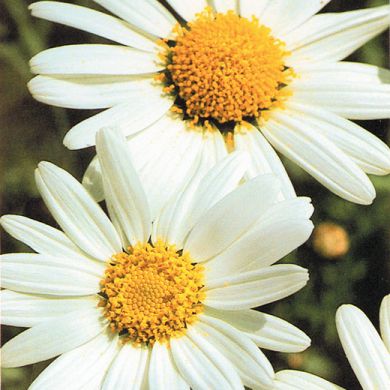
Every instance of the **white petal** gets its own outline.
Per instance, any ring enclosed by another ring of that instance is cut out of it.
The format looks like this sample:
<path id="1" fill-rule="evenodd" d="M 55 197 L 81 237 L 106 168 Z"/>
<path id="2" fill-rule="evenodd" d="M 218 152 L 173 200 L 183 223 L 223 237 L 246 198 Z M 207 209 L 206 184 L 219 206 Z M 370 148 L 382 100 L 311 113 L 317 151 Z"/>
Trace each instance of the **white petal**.
<path id="1" fill-rule="evenodd" d="M 233 152 L 224 158 L 205 174 L 201 168 L 197 170 L 189 182 L 186 188 L 168 203 L 155 223 L 154 228 L 153 240 L 161 239 L 167 242 L 175 243 L 178 248 L 182 248 L 184 240 L 188 233 L 203 214 L 217 202 L 236 187 L 244 174 L 247 164 L 247 156 L 243 153 Z"/>
<path id="2" fill-rule="evenodd" d="M 37 325 L 19 334 L 4 345 L 1 350 L 3 367 L 15 367 L 27 365 L 49 359 L 71 350 L 87 342 L 103 331 L 104 328 L 101 319 L 101 312 L 96 308 L 88 310 L 83 310 L 69 313 L 46 322 Z"/>
<path id="3" fill-rule="evenodd" d="M 239 0 L 209 0 L 210 4 L 214 7 L 215 11 L 219 13 L 225 13 L 230 10 L 232 10 L 236 12 L 238 12 L 238 4 Z"/>
<path id="4" fill-rule="evenodd" d="M 102 171 L 103 184 L 106 197 L 106 201 L 113 210 L 115 214 L 116 222 L 126 238 L 126 242 L 122 243 L 125 249 L 129 244 L 134 245 L 138 242 L 147 242 L 150 236 L 151 230 L 151 219 L 149 207 L 143 187 L 137 174 L 134 169 L 126 139 L 119 133 L 111 129 L 107 128 L 98 132 L 96 140 L 97 144 L 96 149 Z"/>
<path id="5" fill-rule="evenodd" d="M 105 197 L 99 161 L 97 155 L 95 155 L 85 171 L 82 181 L 82 184 L 97 203 L 103 201 Z"/>
<path id="6" fill-rule="evenodd" d="M 225 250 L 205 264 L 206 279 L 209 283 L 216 278 L 232 275 L 240 272 L 259 269 L 270 265 L 282 258 L 302 244 L 308 239 L 313 229 L 313 225 L 309 218 L 314 210 L 309 198 L 296 198 L 273 205 L 264 213 L 260 219 L 249 231 L 242 235 Z"/>
<path id="7" fill-rule="evenodd" d="M 86 310 L 93 307 L 96 307 L 98 302 L 96 296 L 86 297 L 81 297 L 67 298 L 53 297 L 38 295 L 23 294 L 8 290 L 3 290 L 0 292 L 1 310 L 1 323 L 4 325 L 9 325 L 23 327 L 31 327 L 43 322 L 47 321 L 67 313 L 79 310 Z"/>
<path id="8" fill-rule="evenodd" d="M 109 367 L 103 383 L 101 389 L 104 390 L 128 389 L 134 390 L 141 389 L 143 379 L 146 368 L 149 352 L 149 348 L 143 347 L 135 347 L 128 343 L 123 345 L 110 366 Z"/>
<path id="9" fill-rule="evenodd" d="M 38 294 L 61 295 L 66 295 L 73 296 L 94 294 L 100 290 L 99 284 L 100 280 L 104 274 L 105 267 L 102 263 L 78 258 L 63 258 L 45 255 L 27 253 L 1 254 L 2 267 L 1 280 L 1 287 L 11 289 L 21 292 Z"/>
<path id="10" fill-rule="evenodd" d="M 388 146 L 378 138 L 361 127 L 350 121 L 321 108 L 299 103 L 292 102 L 288 104 L 289 111 L 294 112 L 295 117 L 313 126 L 324 136 L 330 140 L 356 163 L 362 169 L 369 174 L 384 175 L 390 173 L 390 150 Z"/>
<path id="11" fill-rule="evenodd" d="M 390 352 L 390 294 L 383 298 L 380 309 L 380 327 L 382 338 L 389 352 Z"/>
<path id="12" fill-rule="evenodd" d="M 145 100 L 154 99 L 157 103 L 159 99 L 163 99 L 163 95 L 161 85 L 155 82 L 151 76 L 63 76 L 54 76 L 37 76 L 29 82 L 28 87 L 30 91 L 35 99 L 44 103 L 56 106 L 79 109 L 93 109 L 106 108 L 125 103 L 130 107 L 140 101 L 137 107 L 142 108 L 141 104 L 145 104 Z M 152 111 L 149 106 L 148 112 Z M 148 104 L 154 103 L 153 101 Z"/>
<path id="13" fill-rule="evenodd" d="M 195 390 L 218 390 L 223 389 L 229 390 L 244 389 L 239 377 L 232 363 L 218 351 L 215 347 L 211 345 L 208 339 L 194 329 L 194 327 L 190 327 L 187 331 L 186 335 L 179 338 L 173 338 L 169 341 L 174 361 L 180 373 L 190 386 Z"/>
<path id="14" fill-rule="evenodd" d="M 168 3 L 173 7 L 176 12 L 182 16 L 185 20 L 189 21 L 195 18 L 196 14 L 202 12 L 208 5 L 207 0 L 167 0 Z"/>
<path id="15" fill-rule="evenodd" d="M 261 24 L 265 22 L 262 16 L 267 7 L 275 0 L 240 0 L 239 3 L 239 7 L 240 15 L 249 19 L 253 16 L 254 16 L 261 20 Z"/>
<path id="16" fill-rule="evenodd" d="M 217 309 L 230 310 L 240 310 L 260 306 L 281 299 L 294 293 L 306 285 L 308 278 L 307 270 L 298 266 L 289 264 L 277 265 L 254 271 L 243 273 L 236 276 L 226 277 L 214 280 L 206 286 L 206 297 L 204 304 Z"/>
<path id="17" fill-rule="evenodd" d="M 247 178 L 250 179 L 263 174 L 273 174 L 277 176 L 281 183 L 281 192 L 280 199 L 287 198 L 294 198 L 296 195 L 292 184 L 282 163 L 274 150 L 258 129 L 253 126 L 251 126 L 249 130 L 242 126 L 237 126 L 234 135 L 235 150 L 240 150 L 247 151 L 250 156 L 250 164 L 247 173 Z"/>
<path id="18" fill-rule="evenodd" d="M 167 37 L 171 32 L 177 22 L 173 16 L 156 0 L 93 0 L 114 14 L 122 18 L 135 26 L 148 33 L 161 37 Z"/>
<path id="19" fill-rule="evenodd" d="M 390 83 L 390 70 L 367 64 L 343 61 L 339 62 L 330 62 L 308 63 L 297 64 L 294 69 L 299 75 L 299 79 L 314 81 L 318 81 L 325 80 L 332 83 L 358 83 L 375 85 L 388 84 Z"/>
<path id="20" fill-rule="evenodd" d="M 150 204 L 153 220 L 158 214 L 163 206 L 185 186 L 197 165 L 199 156 L 202 151 L 203 145 L 203 133 L 195 129 L 189 128 L 186 123 L 179 117 L 168 113 L 147 129 L 129 138 L 129 145 L 133 162 L 142 182 Z"/>
<path id="21" fill-rule="evenodd" d="M 273 1 L 268 1 L 268 3 L 261 13 L 261 17 L 260 22 L 271 28 L 273 33 L 278 37 L 283 37 L 291 31 L 298 27 L 324 7 L 331 0 L 271 0 Z"/>
<path id="22" fill-rule="evenodd" d="M 293 370 L 284 370 L 276 373 L 275 390 L 308 390 L 306 389 L 314 390 L 342 390 L 343 388 L 325 380 L 317 376 L 304 372 L 297 371 Z"/>
<path id="23" fill-rule="evenodd" d="M 152 351 L 149 369 L 149 389 L 157 389 L 182 390 L 189 389 L 189 385 L 183 379 L 176 368 L 170 351 L 166 345 L 162 345 L 158 342 L 154 344 Z"/>
<path id="24" fill-rule="evenodd" d="M 272 366 L 264 355 L 248 337 L 225 322 L 220 320 L 203 314 L 199 317 L 199 321 L 194 326 L 198 332 L 206 336 L 212 345 L 226 357 L 227 357 L 237 370 L 244 385 L 251 388 L 269 388 L 272 384 L 274 374 Z"/>
<path id="25" fill-rule="evenodd" d="M 336 325 L 340 340 L 346 355 L 360 383 L 364 389 L 385 389 L 389 387 L 390 381 L 390 354 L 370 321 L 364 313 L 356 307 L 351 305 L 343 305 L 337 310 L 336 317 Z"/>
<path id="26" fill-rule="evenodd" d="M 359 82 L 346 78 L 343 80 L 333 79 L 330 77 L 321 80 L 306 78 L 304 73 L 301 78 L 296 80 L 291 84 L 294 94 L 291 100 L 305 104 L 319 106 L 341 116 L 351 119 L 387 119 L 390 115 L 390 84 L 366 83 L 363 79 Z"/>
<path id="27" fill-rule="evenodd" d="M 293 66 L 302 62 L 325 61 L 337 61 L 346 57 L 368 41 L 389 27 L 390 17 L 390 6 L 384 6 L 339 13 L 330 13 L 317 15 L 304 24 L 299 28 L 283 37 L 289 50 L 293 51 L 292 56 L 288 58 L 288 65 Z"/>
<path id="28" fill-rule="evenodd" d="M 117 344 L 120 343 L 116 337 L 111 340 L 106 334 L 102 334 L 81 346 L 64 354 L 58 358 L 45 369 L 32 384 L 29 390 L 53 389 L 59 390 L 76 389 L 83 389 L 85 385 L 89 390 L 95 388 L 90 384 L 103 377 L 109 365 L 114 358 L 118 350 Z"/>
<path id="29" fill-rule="evenodd" d="M 116 128 L 126 136 L 134 134 L 146 128 L 154 123 L 167 113 L 173 104 L 173 98 L 167 95 L 163 95 L 159 85 L 154 86 L 152 81 L 151 85 L 139 90 L 129 99 L 124 100 L 123 102 L 91 117 L 81 122 L 69 130 L 64 139 L 64 145 L 70 149 L 78 149 L 88 147 L 95 144 L 95 137 L 97 130 L 106 127 L 111 127 Z"/>
<path id="30" fill-rule="evenodd" d="M 69 26 L 98 35 L 103 37 L 125 45 L 148 51 L 156 51 L 156 45 L 149 39 L 133 30 L 129 24 L 119 19 L 91 9 L 71 4 L 51 1 L 40 1 L 29 6 L 32 16 L 63 24 Z"/>
<path id="31" fill-rule="evenodd" d="M 270 350 L 289 353 L 301 352 L 310 346 L 311 340 L 307 335 L 296 327 L 285 321 L 277 317 L 253 310 L 228 311 L 224 310 L 216 310 L 208 307 L 204 313 L 219 318 L 228 323 L 243 333 L 256 343 L 257 346 Z"/>
<path id="32" fill-rule="evenodd" d="M 67 258 L 80 258 L 85 260 L 86 256 L 64 233 L 48 225 L 42 223 L 22 216 L 14 215 L 3 215 L 0 220 L 2 227 L 15 238 L 23 242 L 37 252 L 46 255 Z"/>
<path id="33" fill-rule="evenodd" d="M 276 203 L 279 190 L 278 183 L 275 177 L 268 175 L 264 175 L 251 180 L 243 184 L 223 198 L 201 217 L 189 235 L 185 243 L 184 249 L 190 252 L 193 259 L 198 262 L 207 260 L 215 256 L 221 252 L 249 230 L 268 208 L 272 204 Z"/>
<path id="34" fill-rule="evenodd" d="M 333 143 L 317 131 L 316 128 L 309 123 L 296 119 L 294 113 L 287 110 L 273 112 L 272 119 L 268 120 L 264 128 L 261 129 L 263 133 L 275 148 L 299 165 L 325 186 L 338 195 L 350 201 L 361 204 L 370 204 L 375 197 L 375 190 L 371 182 L 361 169 L 343 152 Z"/>
<path id="35" fill-rule="evenodd" d="M 36 171 L 36 178 L 37 186 L 50 212 L 67 235 L 74 243 L 87 253 L 94 258 L 104 261 L 108 260 L 113 254 L 121 251 L 122 247 L 118 236 L 111 222 L 99 206 L 92 198 L 81 184 L 68 173 L 60 168 L 48 162 L 41 162 Z"/>
<path id="36" fill-rule="evenodd" d="M 110 75 L 121 75 L 144 74 L 156 72 L 162 69 L 164 65 L 160 64 L 156 54 L 138 50 L 138 49 L 116 45 L 100 44 L 81 44 L 77 45 L 70 45 L 52 48 L 43 51 L 34 56 L 30 61 L 31 72 L 37 74 L 41 73 L 46 74 Z"/>

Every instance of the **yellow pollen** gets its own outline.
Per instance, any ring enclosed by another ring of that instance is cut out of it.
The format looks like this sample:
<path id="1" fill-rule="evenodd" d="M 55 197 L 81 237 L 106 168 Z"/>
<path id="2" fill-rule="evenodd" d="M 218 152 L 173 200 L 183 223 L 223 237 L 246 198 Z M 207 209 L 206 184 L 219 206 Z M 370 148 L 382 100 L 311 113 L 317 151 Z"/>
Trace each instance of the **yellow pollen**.
<path id="1" fill-rule="evenodd" d="M 263 111 L 280 105 L 289 94 L 284 87 L 289 84 L 293 75 L 292 69 L 285 66 L 285 59 L 288 54 L 283 42 L 271 36 L 270 29 L 260 24 L 254 16 L 251 20 L 241 17 L 230 11 L 226 14 L 215 14 L 208 8 L 184 27 L 176 26 L 174 30 L 175 44 L 171 47 L 164 47 L 167 64 L 167 73 L 168 86 L 164 92 L 176 92 L 183 101 L 186 113 L 195 123 L 200 119 L 213 119 L 220 123 L 232 121 L 240 122 L 247 118 L 259 118 Z"/>
<path id="2" fill-rule="evenodd" d="M 132 343 L 153 345 L 156 341 L 165 342 L 172 337 L 178 337 L 184 333 L 188 325 L 196 321 L 198 314 L 202 312 L 203 308 L 202 302 L 205 297 L 203 290 L 203 267 L 199 265 L 193 265 L 188 254 L 181 254 L 177 252 L 175 246 L 166 245 L 158 241 L 154 246 L 147 244 L 139 244 L 129 249 L 129 253 L 118 253 L 113 256 L 105 272 L 105 276 L 101 283 L 101 292 L 102 298 L 99 306 L 104 307 L 104 312 L 110 323 L 111 330 L 124 335 L 124 340 Z"/>

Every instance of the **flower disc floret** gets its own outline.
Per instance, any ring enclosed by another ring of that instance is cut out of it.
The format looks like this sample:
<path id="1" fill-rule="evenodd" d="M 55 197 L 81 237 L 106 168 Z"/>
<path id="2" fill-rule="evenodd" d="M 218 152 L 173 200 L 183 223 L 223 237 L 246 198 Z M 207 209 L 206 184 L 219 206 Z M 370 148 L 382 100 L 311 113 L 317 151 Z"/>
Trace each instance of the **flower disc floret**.
<path id="1" fill-rule="evenodd" d="M 129 253 L 118 253 L 113 256 L 105 272 L 105 277 L 101 282 L 101 290 L 102 300 L 100 305 L 104 307 L 105 315 L 110 322 L 111 331 L 123 334 L 125 340 L 138 344 L 143 343 L 153 345 L 156 341 L 165 342 L 171 337 L 176 337 L 182 335 L 188 325 L 195 322 L 198 314 L 203 310 L 204 291 L 202 291 L 203 283 L 203 266 L 192 264 L 189 255 L 177 252 L 175 246 L 166 245 L 158 241 L 156 245 L 146 244 L 139 244 L 129 249 Z"/>
<path id="2" fill-rule="evenodd" d="M 173 47 L 169 48 L 167 56 L 168 79 L 173 83 L 166 88 L 168 92 L 175 90 L 184 103 L 184 112 L 196 122 L 201 118 L 205 120 L 213 119 L 220 123 L 232 121 L 240 122 L 247 118 L 258 118 L 263 111 L 279 105 L 287 93 L 284 87 L 289 83 L 293 75 L 292 69 L 286 67 L 284 61 L 288 53 L 285 49 L 284 43 L 271 35 L 270 29 L 263 25 L 254 17 L 250 20 L 239 16 L 231 11 L 226 14 L 214 14 L 207 9 L 185 27 L 176 27 L 175 32 L 177 36 Z"/>

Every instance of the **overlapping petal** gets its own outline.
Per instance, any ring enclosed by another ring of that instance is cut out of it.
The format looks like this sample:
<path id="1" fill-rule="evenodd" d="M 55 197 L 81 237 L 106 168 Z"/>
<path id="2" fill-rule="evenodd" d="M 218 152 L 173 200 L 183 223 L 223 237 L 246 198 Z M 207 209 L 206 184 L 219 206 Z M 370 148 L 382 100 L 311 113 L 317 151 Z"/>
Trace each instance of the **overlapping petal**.
<path id="1" fill-rule="evenodd" d="M 149 356 L 149 348 L 143 347 L 135 347 L 129 344 L 126 344 L 118 347 L 119 351 L 107 369 L 107 372 L 101 387 L 102 390 L 112 390 L 126 388 L 130 386 L 134 389 L 140 389 L 145 380 Z"/>
<path id="2" fill-rule="evenodd" d="M 273 146 L 282 153 L 304 169 L 320 182 L 339 196 L 356 203 L 365 204 L 371 204 L 375 196 L 375 190 L 372 184 L 368 178 L 364 173 L 345 153 L 318 131 L 316 131 L 316 127 L 307 122 L 302 122 L 291 112 L 287 110 L 281 110 L 273 113 L 272 117 L 261 130 Z"/>
<path id="3" fill-rule="evenodd" d="M 390 295 L 386 295 L 382 301 L 380 309 L 380 328 L 383 341 L 385 344 L 389 352 L 390 352 Z"/>
<path id="4" fill-rule="evenodd" d="M 63 24 L 75 28 L 86 31 L 122 44 L 143 50 L 152 52 L 156 51 L 156 45 L 152 40 L 137 32 L 127 23 L 120 19 L 108 15 L 98 11 L 76 5 L 54 1 L 40 1 L 29 6 L 32 16 Z"/>
<path id="5" fill-rule="evenodd" d="M 343 390 L 343 388 L 312 374 L 294 370 L 284 370 L 276 373 L 276 379 L 274 383 L 274 390 L 304 390 L 308 389 L 313 390 Z"/>
<path id="6" fill-rule="evenodd" d="M 69 313 L 39 324 L 19 334 L 4 345 L 1 350 L 3 367 L 15 367 L 27 365 L 49 359 L 69 351 L 89 341 L 102 332 L 104 329 L 100 311 L 95 307 L 88 310 L 82 310 Z"/>
<path id="7" fill-rule="evenodd" d="M 0 292 L 1 308 L 1 316 L 0 320 L 2 324 L 23 327 L 31 327 L 70 312 L 89 309 L 96 306 L 98 301 L 95 296 L 85 297 L 69 297 L 49 296 L 24 294 L 9 290 L 3 290 Z"/>
<path id="8" fill-rule="evenodd" d="M 121 243 L 118 235 L 111 222 L 101 208 L 96 203 L 81 184 L 68 173 L 52 164 L 45 162 L 41 162 L 36 171 L 36 180 L 37 186 L 50 212 L 67 235 L 75 244 L 92 257 L 100 260 L 105 261 L 114 253 L 120 252 L 121 248 Z"/>
<path id="9" fill-rule="evenodd" d="M 362 311 L 353 305 L 342 305 L 338 310 L 336 314 L 336 325 L 340 340 L 346 355 L 360 383 L 364 389 L 383 389 L 387 388 L 390 382 L 390 353 L 386 348 L 379 335 L 370 321 Z"/>
<path id="10" fill-rule="evenodd" d="M 290 353 L 300 352 L 309 347 L 311 342 L 309 337 L 303 332 L 289 323 L 277 317 L 253 310 L 218 310 L 210 308 L 206 308 L 205 314 L 221 319 L 231 325 L 236 329 L 244 333 L 259 347 L 275 351 Z"/>
<path id="11" fill-rule="evenodd" d="M 276 265 L 255 271 L 251 271 L 232 276 L 217 278 L 207 281 L 205 305 L 218 309 L 229 310 L 241 310 L 255 307 L 279 300 L 296 292 L 306 285 L 308 278 L 307 270 L 295 265 L 288 264 L 286 265 Z"/>
<path id="12" fill-rule="evenodd" d="M 33 390 L 48 389 L 52 389 L 65 390 L 71 388 L 81 388 L 98 389 L 101 381 L 111 362 L 115 357 L 119 349 L 117 336 L 110 339 L 106 334 L 101 334 L 88 342 L 64 354 L 58 358 L 45 369 L 32 384 L 29 389 Z"/>

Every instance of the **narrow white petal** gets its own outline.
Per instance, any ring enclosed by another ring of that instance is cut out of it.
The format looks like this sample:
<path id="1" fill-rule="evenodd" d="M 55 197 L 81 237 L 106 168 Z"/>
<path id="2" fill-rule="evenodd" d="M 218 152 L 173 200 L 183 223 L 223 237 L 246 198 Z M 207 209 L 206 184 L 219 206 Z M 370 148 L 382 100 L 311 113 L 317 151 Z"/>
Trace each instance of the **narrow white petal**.
<path id="1" fill-rule="evenodd" d="M 108 260 L 113 254 L 122 251 L 121 243 L 117 233 L 109 219 L 98 205 L 79 182 L 68 173 L 60 168 L 48 162 L 41 162 L 36 171 L 36 178 L 37 186 L 45 202 L 51 213 L 61 227 L 70 239 L 79 247 L 94 258 L 104 261 Z"/>
<path id="2" fill-rule="evenodd" d="M 244 385 L 251 388 L 269 388 L 272 384 L 274 374 L 273 369 L 270 363 L 263 353 L 259 350 L 255 344 L 249 337 L 222 320 L 202 314 L 199 319 L 201 320 L 193 326 L 199 332 L 206 336 L 211 344 L 220 352 L 233 363 Z"/>
<path id="3" fill-rule="evenodd" d="M 196 14 L 202 12 L 208 5 L 207 0 L 167 0 L 168 3 L 174 8 L 176 12 L 182 16 L 185 20 L 190 21 L 195 18 Z"/>
<path id="4" fill-rule="evenodd" d="M 271 28 L 273 33 L 278 37 L 283 37 L 301 25 L 325 6 L 331 0 L 273 0 L 268 2 L 267 6 L 262 10 L 260 22 Z M 254 2 L 257 0 L 251 0 Z"/>
<path id="5" fill-rule="evenodd" d="M 322 62 L 297 64 L 293 69 L 300 75 L 299 78 L 304 80 L 315 81 L 327 80 L 327 82 L 336 83 L 358 83 L 375 85 L 388 84 L 390 83 L 390 70 L 367 64 L 344 61 L 338 62 Z"/>
<path id="6" fill-rule="evenodd" d="M 321 108 L 299 103 L 290 102 L 287 106 L 297 119 L 308 123 L 314 127 L 324 136 L 331 141 L 347 155 L 362 169 L 369 174 L 384 175 L 390 173 L 390 148 L 378 138 L 358 125 L 348 120 Z"/>
<path id="7" fill-rule="evenodd" d="M 365 314 L 359 309 L 352 305 L 343 305 L 337 310 L 336 317 L 336 325 L 340 340 L 346 355 L 360 383 L 364 389 L 385 389 L 389 387 L 390 383 L 390 355 L 380 337 L 372 324 Z"/>
<path id="8" fill-rule="evenodd" d="M 225 277 L 213 280 L 213 282 L 206 285 L 206 294 L 205 305 L 218 309 L 227 310 L 241 310 L 259 306 L 284 298 L 296 292 L 306 285 L 308 278 L 308 274 L 307 270 L 298 266 L 289 264 L 277 265 L 254 271 L 238 274 L 237 276 Z"/>
<path id="9" fill-rule="evenodd" d="M 204 214 L 201 217 L 189 235 L 185 243 L 184 249 L 189 251 L 193 259 L 198 262 L 205 261 L 217 255 L 248 231 L 272 204 L 276 203 L 279 190 L 277 179 L 273 176 L 269 175 L 262 175 L 243 184 L 223 198 Z"/>
<path id="10" fill-rule="evenodd" d="M 206 280 L 210 282 L 216 278 L 233 275 L 240 272 L 259 269 L 270 265 L 282 258 L 302 244 L 308 239 L 313 229 L 313 225 L 309 218 L 314 210 L 309 198 L 296 198 L 273 205 L 249 231 L 242 235 L 226 249 L 205 264 Z M 283 240 L 279 239 L 283 236 Z"/>
<path id="11" fill-rule="evenodd" d="M 292 370 L 284 370 L 276 373 L 276 380 L 274 384 L 275 390 L 308 390 L 306 389 L 315 390 L 343 390 L 343 388 L 325 380 L 317 376 L 304 372 Z"/>
<path id="12" fill-rule="evenodd" d="M 361 204 L 371 204 L 375 196 L 375 190 L 371 182 L 361 169 L 340 149 L 312 126 L 309 122 L 298 120 L 292 112 L 287 110 L 281 110 L 273 112 L 272 119 L 268 120 L 264 128 L 261 129 L 263 133 L 275 148 L 299 165 L 325 186 L 338 195 L 350 201 Z"/>
<path id="13" fill-rule="evenodd" d="M 160 86 L 155 84 L 151 81 L 151 85 L 145 88 L 141 88 L 129 99 L 124 100 L 119 104 L 93 116 L 79 123 L 69 130 L 64 139 L 64 145 L 70 149 L 79 149 L 95 145 L 95 137 L 97 130 L 106 127 L 118 128 L 124 136 L 129 136 L 147 128 L 157 121 L 168 112 L 173 103 L 172 97 L 162 94 Z"/>
<path id="14" fill-rule="evenodd" d="M 149 388 L 153 389 L 185 390 L 190 388 L 189 386 L 181 376 L 176 367 L 170 351 L 166 345 L 162 345 L 158 342 L 154 344 L 152 351 L 149 369 Z"/>
<path id="15" fill-rule="evenodd" d="M 207 307 L 205 313 L 212 316 L 220 319 L 228 323 L 245 334 L 260 347 L 270 350 L 289 353 L 301 352 L 309 347 L 311 342 L 310 338 L 303 332 L 291 324 L 277 317 L 253 310 L 242 310 L 238 311 L 218 310 Z"/>
<path id="16" fill-rule="evenodd" d="M 380 327 L 382 338 L 389 352 L 390 352 L 390 294 L 383 298 L 380 309 Z"/>
<path id="17" fill-rule="evenodd" d="M 4 229 L 15 238 L 23 242 L 37 252 L 41 254 L 58 257 L 69 258 L 80 258 L 85 260 L 86 256 L 64 233 L 50 226 L 23 216 L 13 215 L 5 215 L 1 217 L 0 222 Z"/>
<path id="18" fill-rule="evenodd" d="M 234 189 L 238 185 L 246 170 L 247 162 L 247 156 L 243 153 L 233 152 L 224 158 L 205 174 L 203 169 L 198 168 L 182 193 L 179 193 L 177 197 L 172 199 L 163 210 L 161 214 L 154 224 L 154 241 L 161 239 L 172 243 L 176 243 L 177 247 L 182 248 L 184 240 L 188 233 L 204 213 L 216 203 Z"/>
<path id="19" fill-rule="evenodd" d="M 94 294 L 100 290 L 99 284 L 100 280 L 104 274 L 105 267 L 102 263 L 86 259 L 74 258 L 63 258 L 45 255 L 27 253 L 1 254 L 2 267 L 1 280 L 1 287 L 27 293 L 57 295 L 66 295 L 73 296 Z"/>
<path id="20" fill-rule="evenodd" d="M 203 389 L 218 390 L 222 389 L 231 390 L 235 390 L 244 389 L 237 372 L 232 363 L 218 351 L 215 347 L 210 344 L 209 339 L 192 327 L 187 330 L 186 335 L 179 338 L 174 338 L 170 340 L 170 345 L 174 361 L 180 373 L 193 390 Z"/>
<path id="21" fill-rule="evenodd" d="M 338 13 L 331 13 L 316 15 L 299 28 L 283 37 L 289 50 L 293 51 L 292 56 L 288 58 L 288 64 L 293 66 L 302 62 L 325 61 L 329 62 L 334 61 L 338 61 L 346 57 L 374 37 L 389 27 L 390 19 L 390 6 L 383 6 L 353 11 Z"/>
<path id="22" fill-rule="evenodd" d="M 280 159 L 274 150 L 258 129 L 253 126 L 251 126 L 249 130 L 242 126 L 237 126 L 234 135 L 235 150 L 240 150 L 247 151 L 250 156 L 250 163 L 247 172 L 247 179 L 251 179 L 259 175 L 268 174 L 273 174 L 277 176 L 281 183 L 281 192 L 280 199 L 287 198 L 294 198 L 296 195 L 294 188 Z"/>
<path id="23" fill-rule="evenodd" d="M 216 12 L 221 13 L 225 13 L 230 10 L 232 10 L 236 12 L 238 12 L 238 6 L 239 0 L 209 0 L 210 4 L 212 5 Z"/>
<path id="24" fill-rule="evenodd" d="M 267 8 L 274 0 L 240 0 L 239 3 L 239 7 L 240 15 L 249 19 L 253 16 L 254 16 L 261 20 L 261 23 L 264 23 L 264 19 L 262 17 L 263 14 Z"/>
<path id="25" fill-rule="evenodd" d="M 31 327 L 43 322 L 47 321 L 67 313 L 79 310 L 86 310 L 97 306 L 98 301 L 95 296 L 87 297 L 63 297 L 65 298 L 36 295 L 24 294 L 8 290 L 3 290 L 0 292 L 1 310 L 1 323 L 4 325 L 9 325 L 23 327 Z"/>
<path id="26" fill-rule="evenodd" d="M 153 220 L 158 214 L 163 206 L 185 186 L 198 163 L 198 159 L 203 147 L 203 134 L 196 129 L 192 129 L 178 116 L 168 113 L 148 128 L 141 132 L 132 136 L 128 140 L 133 162 L 142 182 L 150 204 Z"/>
<path id="27" fill-rule="evenodd" d="M 101 389 L 104 390 L 131 389 L 133 390 L 142 389 L 142 384 L 149 354 L 149 348 L 143 347 L 135 347 L 127 343 L 120 347 L 120 351 L 116 356 L 112 363 L 109 367 L 103 383 Z"/>
<path id="28" fill-rule="evenodd" d="M 156 51 L 156 46 L 153 41 L 138 33 L 127 23 L 119 19 L 91 9 L 71 4 L 51 1 L 41 1 L 28 6 L 33 16 L 69 26 L 98 35 L 116 42 L 143 50 L 150 51 Z"/>
<path id="29" fill-rule="evenodd" d="M 37 76 L 28 83 L 28 87 L 30 91 L 35 99 L 44 103 L 56 106 L 79 109 L 95 109 L 112 107 L 123 103 L 127 103 L 130 109 L 131 105 L 141 101 L 138 105 L 141 109 L 141 103 L 145 104 L 145 100 L 153 99 L 158 103 L 158 98 L 163 99 L 163 95 L 161 85 L 153 80 L 150 75 L 144 76 L 79 76 L 53 75 L 51 76 Z"/>
<path id="30" fill-rule="evenodd" d="M 105 197 L 99 161 L 97 155 L 95 155 L 85 171 L 82 181 L 82 184 L 97 203 L 103 201 Z"/>
<path id="31" fill-rule="evenodd" d="M 67 74 L 72 75 L 76 74 L 81 75 L 131 75 L 152 73 L 163 69 L 163 65 L 159 63 L 158 57 L 154 53 L 146 52 L 133 48 L 116 45 L 100 44 L 80 44 L 78 45 L 70 45 L 52 48 L 43 51 L 34 56 L 30 61 L 31 72 L 37 74 Z"/>
<path id="32" fill-rule="evenodd" d="M 3 367 L 15 367 L 27 365 L 49 359 L 69 351 L 87 342 L 103 331 L 104 327 L 101 318 L 101 312 L 96 308 L 78 311 L 66 314 L 46 322 L 37 325 L 21 333 L 6 343 L 1 350 Z"/>
<path id="33" fill-rule="evenodd" d="M 93 390 L 95 388 L 91 385 L 99 379 L 101 380 L 115 356 L 118 350 L 118 341 L 117 336 L 111 339 L 105 334 L 101 334 L 83 345 L 64 354 L 58 358 L 45 369 L 38 377 L 29 388 L 29 390 L 54 389 L 58 390 L 75 389 L 83 389 L 84 387 Z"/>
<path id="34" fill-rule="evenodd" d="M 343 117 L 351 119 L 387 119 L 390 115 L 390 84 L 383 84 L 367 82 L 363 79 L 358 82 L 347 78 L 343 80 L 333 79 L 331 77 L 320 80 L 308 77 L 303 73 L 301 78 L 296 80 L 291 84 L 294 94 L 290 100 L 321 107 Z"/>
<path id="35" fill-rule="evenodd" d="M 151 230 L 151 219 L 149 205 L 139 177 L 134 169 L 127 142 L 125 138 L 119 133 L 111 129 L 107 128 L 97 132 L 96 143 L 96 148 L 102 172 L 103 184 L 106 197 L 106 201 L 113 210 L 115 214 L 115 220 L 126 238 L 126 242 L 122 243 L 125 249 L 129 244 L 134 245 L 138 242 L 147 242 L 150 236 Z"/>
<path id="36" fill-rule="evenodd" d="M 156 0 L 93 0 L 114 14 L 129 22 L 131 24 L 148 33 L 164 38 L 170 35 L 173 28 L 177 22 L 173 16 Z"/>

